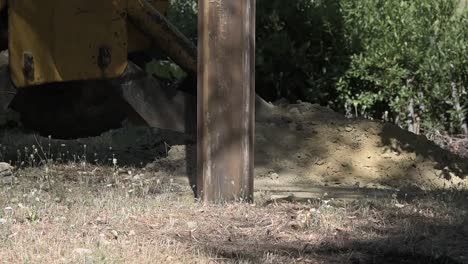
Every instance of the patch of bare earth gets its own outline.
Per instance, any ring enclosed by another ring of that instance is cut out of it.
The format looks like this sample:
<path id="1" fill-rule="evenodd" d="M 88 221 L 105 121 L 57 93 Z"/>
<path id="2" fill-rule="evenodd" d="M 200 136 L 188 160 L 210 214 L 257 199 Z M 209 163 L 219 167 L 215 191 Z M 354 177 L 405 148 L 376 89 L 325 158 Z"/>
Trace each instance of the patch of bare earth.
<path id="1" fill-rule="evenodd" d="M 256 133 L 256 166 L 259 179 L 258 183 L 267 186 L 274 184 L 279 187 L 305 185 L 345 187 L 384 188 L 404 188 L 413 187 L 426 190 L 451 187 L 466 187 L 468 171 L 468 160 L 441 148 L 423 136 L 419 136 L 403 130 L 391 124 L 367 120 L 350 120 L 326 108 L 306 103 L 272 106 L 268 114 L 257 122 Z"/>
<path id="2" fill-rule="evenodd" d="M 362 119 L 350 120 L 329 109 L 307 103 L 271 105 L 265 102 L 257 108 L 255 159 L 256 186 L 259 190 L 308 191 L 316 187 L 376 189 L 385 189 L 389 190 L 411 188 L 426 190 L 446 188 L 467 188 L 468 159 L 453 149 L 440 147 L 425 137 L 416 135 L 390 124 Z M 31 163 L 30 157 L 35 148 L 39 150 L 36 156 L 48 157 L 62 161 L 77 161 L 85 159 L 89 162 L 96 162 L 102 164 L 112 164 L 112 159 L 117 158 L 120 164 L 142 167 L 154 160 L 154 167 L 176 174 L 177 178 L 191 185 L 190 176 L 195 158 L 193 139 L 155 129 L 137 128 L 130 127 L 108 132 L 99 137 L 70 140 L 55 140 L 17 132 L 7 131 L 0 135 L 0 159 L 25 164 Z M 465 140 L 458 140 L 458 144 L 451 144 L 452 148 L 464 149 Z"/>
<path id="3" fill-rule="evenodd" d="M 468 188 L 468 159 L 452 150 L 442 148 L 423 136 L 411 133 L 391 124 L 362 119 L 350 120 L 326 108 L 306 103 L 275 105 L 267 104 L 258 110 L 256 126 L 255 165 L 256 189 L 284 194 L 292 194 L 302 196 L 316 196 L 326 192 L 349 197 L 349 193 L 357 190 L 366 196 L 387 193 L 395 190 L 412 189 L 422 190 L 463 189 Z M 186 157 L 192 157 L 195 153 L 193 145 L 179 145 L 170 147 L 167 157 L 154 161 L 153 166 L 166 169 L 183 179 L 193 172 L 192 165 L 186 163 Z"/>
<path id="4" fill-rule="evenodd" d="M 432 137 L 434 142 L 438 145 L 445 149 L 446 149 L 462 157 L 467 158 L 468 158 L 468 136 L 459 135 L 461 136 L 455 136 L 443 135 L 439 133 L 435 133 Z"/>
<path id="5" fill-rule="evenodd" d="M 468 263 L 468 250 L 467 193 L 461 191 L 431 192 L 415 195 L 395 195 L 377 201 L 365 200 L 347 202 L 327 198 L 313 199 L 303 203 L 270 200 L 270 194 L 263 192 L 256 192 L 256 204 L 234 204 L 219 206 L 205 206 L 196 202 L 189 187 L 177 184 L 169 174 L 151 169 L 122 168 L 69 163 L 36 168 L 16 169 L 14 182 L 2 185 L 0 195 L 0 263 Z"/>
<path id="6" fill-rule="evenodd" d="M 99 137 L 74 140 L 56 140 L 10 130 L 0 132 L 0 161 L 7 161 L 17 167 L 0 178 L 0 263 L 468 263 L 468 195 L 467 188 L 468 160 L 439 147 L 424 137 L 415 135 L 391 125 L 365 120 L 349 120 L 325 108 L 304 103 L 292 105 L 270 105 L 265 103 L 257 112 L 256 145 L 256 204 L 233 204 L 221 206 L 205 206 L 195 201 L 193 193 L 195 151 L 190 139 L 153 129 L 129 128 L 109 132 Z"/>

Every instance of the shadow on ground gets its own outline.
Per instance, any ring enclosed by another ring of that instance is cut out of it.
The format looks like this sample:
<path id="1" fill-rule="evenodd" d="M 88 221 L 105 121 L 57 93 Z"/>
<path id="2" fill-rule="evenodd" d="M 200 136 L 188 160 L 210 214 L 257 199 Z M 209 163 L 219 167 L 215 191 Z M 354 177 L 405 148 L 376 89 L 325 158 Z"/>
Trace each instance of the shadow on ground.
<path id="1" fill-rule="evenodd" d="M 256 185 L 258 189 L 309 192 L 316 187 L 364 188 L 369 189 L 393 189 L 414 188 L 419 189 L 458 188 L 467 185 L 468 162 L 437 146 L 423 137 L 413 135 L 394 126 L 366 120 L 349 120 L 329 109 L 312 104 L 279 102 L 275 105 L 257 105 L 257 114 L 255 146 Z M 257 84 L 259 93 L 267 98 L 286 97 L 290 99 L 309 97 L 302 92 L 309 91 L 310 83 L 288 83 L 310 72 L 320 73 L 309 81 L 320 83 L 338 79 L 346 70 L 349 60 L 342 48 L 344 41 L 343 21 L 339 0 L 315 4 L 299 0 L 296 5 L 278 1 L 263 1 L 264 7 L 257 17 L 267 25 L 277 24 L 277 18 L 284 26 L 265 28 L 258 36 L 262 43 L 257 49 L 263 60 L 272 60 L 264 63 L 273 67 L 262 74 L 262 81 Z M 105 133 L 97 137 L 72 140 L 58 140 L 26 134 L 21 131 L 7 130 L 0 131 L 0 160 L 10 162 L 18 166 L 33 166 L 52 160 L 60 163 L 83 162 L 113 166 L 145 168 L 149 163 L 168 165 L 157 169 L 166 170 L 175 177 L 184 178 L 190 185 L 194 185 L 195 152 L 189 147 L 185 148 L 185 157 L 171 158 L 171 149 L 177 145 L 194 145 L 194 139 L 183 135 L 155 129 L 126 127 Z M 123 118 L 121 111 L 111 114 L 113 108 L 122 106 L 122 101 L 111 99 L 103 101 L 111 88 L 98 83 L 91 83 L 87 89 L 80 89 L 81 85 L 76 84 L 74 89 L 64 91 L 58 84 L 47 88 L 52 95 L 63 93 L 67 100 L 56 104 L 42 105 L 48 94 L 37 90 L 22 104 L 31 109 L 26 118 L 37 126 L 45 126 L 47 132 L 53 132 L 58 118 L 67 121 L 59 128 L 64 131 L 71 127 L 76 128 L 76 136 L 80 129 L 88 130 L 97 127 L 112 127 Z M 232 145 L 240 142 L 239 134 L 212 150 L 215 156 L 226 152 Z M 103 112 L 96 120 L 101 121 L 99 125 L 88 121 L 97 112 Z M 306 60 L 311 69 L 298 67 L 297 61 Z M 36 113 L 41 110 L 47 110 L 47 119 L 40 119 Z M 313 36 L 304 36 L 299 27 L 307 28 Z M 232 120 L 219 120 L 225 123 L 225 127 L 236 126 Z M 321 68 L 340 68 L 336 71 L 329 71 L 324 75 Z M 307 53 L 302 52 L 304 42 L 308 42 Z M 79 105 L 85 98 L 89 105 Z M 330 32 L 329 23 L 333 24 L 334 31 Z M 83 112 L 84 106 L 97 106 L 90 108 Z M 74 115 L 65 115 L 72 108 Z M 299 12 L 302 16 L 290 16 Z M 359 42 L 353 48 L 359 49 Z M 305 21 L 305 16 L 313 19 Z M 185 171 L 178 168 L 185 167 Z"/>
<path id="2" fill-rule="evenodd" d="M 328 219 L 329 222 L 318 222 L 305 227 L 296 224 L 295 218 L 291 217 L 292 222 L 279 226 L 275 224 L 274 215 L 264 228 L 251 228 L 256 237 L 247 237 L 242 231 L 246 224 L 229 223 L 228 230 L 225 237 L 210 237 L 200 238 L 201 247 L 222 259 L 228 259 L 235 262 L 258 263 L 289 263 L 293 260 L 297 263 L 361 263 L 365 264 L 378 263 L 418 263 L 449 264 L 468 263 L 468 222 L 463 220 L 468 208 L 466 201 L 468 193 L 464 191 L 449 194 L 438 192 L 427 193 L 421 196 L 413 197 L 409 203 L 399 201 L 407 206 L 401 209 L 381 202 L 371 203 L 366 206 L 358 208 L 353 212 L 353 203 L 348 204 L 346 209 L 340 209 L 343 205 L 332 205 L 331 213 L 324 209 L 321 216 L 312 215 L 311 219 L 318 218 L 322 220 Z M 444 217 L 445 212 L 441 207 L 449 206 L 453 217 Z M 307 210 L 307 206 L 301 207 L 293 204 L 294 209 L 300 212 Z M 333 210 L 346 210 L 347 214 L 343 215 Z M 261 227 L 262 223 L 252 223 L 253 226 Z M 433 210 L 441 210 L 432 214 L 431 204 Z"/>

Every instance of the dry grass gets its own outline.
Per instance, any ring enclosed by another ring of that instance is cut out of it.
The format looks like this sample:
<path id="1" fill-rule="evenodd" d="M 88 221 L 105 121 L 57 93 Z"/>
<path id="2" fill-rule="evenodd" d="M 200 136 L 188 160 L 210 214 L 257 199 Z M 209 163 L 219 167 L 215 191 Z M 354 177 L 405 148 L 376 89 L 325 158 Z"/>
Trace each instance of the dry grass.
<path id="1" fill-rule="evenodd" d="M 346 202 L 322 199 L 312 200 L 306 203 L 268 202 L 268 193 L 256 193 L 256 204 L 231 204 L 223 206 L 205 206 L 194 201 L 191 190 L 172 181 L 171 176 L 154 170 L 97 166 L 78 163 L 69 163 L 26 168 L 16 171 L 14 183 L 1 186 L 0 199 L 0 263 L 7 263 L 468 263 L 467 194 L 459 191 L 427 193 L 404 199 L 391 198 L 373 201 Z"/>

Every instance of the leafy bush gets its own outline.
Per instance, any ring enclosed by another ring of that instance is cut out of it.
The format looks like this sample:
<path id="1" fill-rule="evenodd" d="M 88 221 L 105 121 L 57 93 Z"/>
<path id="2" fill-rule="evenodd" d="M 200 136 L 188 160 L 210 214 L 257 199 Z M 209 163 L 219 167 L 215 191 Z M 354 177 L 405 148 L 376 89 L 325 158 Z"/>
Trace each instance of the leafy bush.
<path id="1" fill-rule="evenodd" d="M 198 0 L 171 0 L 171 6 L 168 12 L 168 19 L 177 26 L 177 28 L 193 41 L 196 41 L 197 37 L 197 29 L 198 25 L 197 18 L 197 11 L 198 5 L 197 7 Z"/>
<path id="2" fill-rule="evenodd" d="M 468 82 L 468 19 L 467 12 L 458 14 L 458 1 L 446 0 L 409 0 L 405 1 L 363 0 L 355 1 L 342 1 L 346 24 L 346 34 L 348 41 L 354 48 L 350 67 L 338 83 L 339 100 L 346 106 L 348 114 L 369 116 L 380 118 L 387 111 L 393 121 L 418 133 L 418 127 L 429 128 L 438 126 L 459 133 L 465 118 L 468 102 L 465 89 Z"/>
<path id="3" fill-rule="evenodd" d="M 273 0 L 257 0 L 257 88 L 260 94 L 268 99 L 285 98 L 295 101 L 299 99 L 316 103 L 326 104 L 337 97 L 335 86 L 338 77 L 342 75 L 348 64 L 348 57 L 344 33 L 344 28 L 340 5 L 338 0 L 295 1 Z"/>
<path id="4" fill-rule="evenodd" d="M 376 118 L 385 118 L 416 132 L 433 128 L 450 131 L 454 133 L 466 130 L 468 69 L 468 11 L 460 6 L 458 0 L 296 0 L 292 1 L 276 0 L 257 0 L 257 92 L 268 100 L 286 98 L 292 101 L 301 100 L 328 105 L 338 110 L 343 110 L 350 116 L 360 116 Z M 197 0 L 173 0 L 173 7 L 168 17 L 190 38 L 196 40 L 197 25 L 196 16 Z"/>
<path id="5" fill-rule="evenodd" d="M 257 0 L 257 48 L 256 52 L 257 74 L 257 93 L 269 100 L 284 98 L 294 101 L 299 99 L 318 103 L 327 102 L 337 97 L 334 86 L 338 78 L 344 72 L 348 56 L 344 47 L 343 23 L 338 0 L 296 0 L 292 1 L 276 0 Z M 196 32 L 197 23 L 196 18 L 197 0 L 173 0 L 171 9 L 169 13 L 169 19 L 176 24 L 181 31 L 192 39 L 196 39 Z"/>

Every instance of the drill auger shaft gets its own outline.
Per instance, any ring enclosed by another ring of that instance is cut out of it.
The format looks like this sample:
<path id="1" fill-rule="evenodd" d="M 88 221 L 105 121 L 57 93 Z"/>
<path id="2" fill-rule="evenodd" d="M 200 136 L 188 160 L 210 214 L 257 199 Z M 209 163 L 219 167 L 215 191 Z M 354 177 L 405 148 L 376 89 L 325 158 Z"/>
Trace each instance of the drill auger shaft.
<path id="1" fill-rule="evenodd" d="M 129 20 L 136 26 L 178 65 L 188 73 L 197 73 L 197 50 L 195 45 L 188 39 L 173 25 L 160 13 L 146 0 L 134 0 L 129 1 L 128 12 Z"/>

